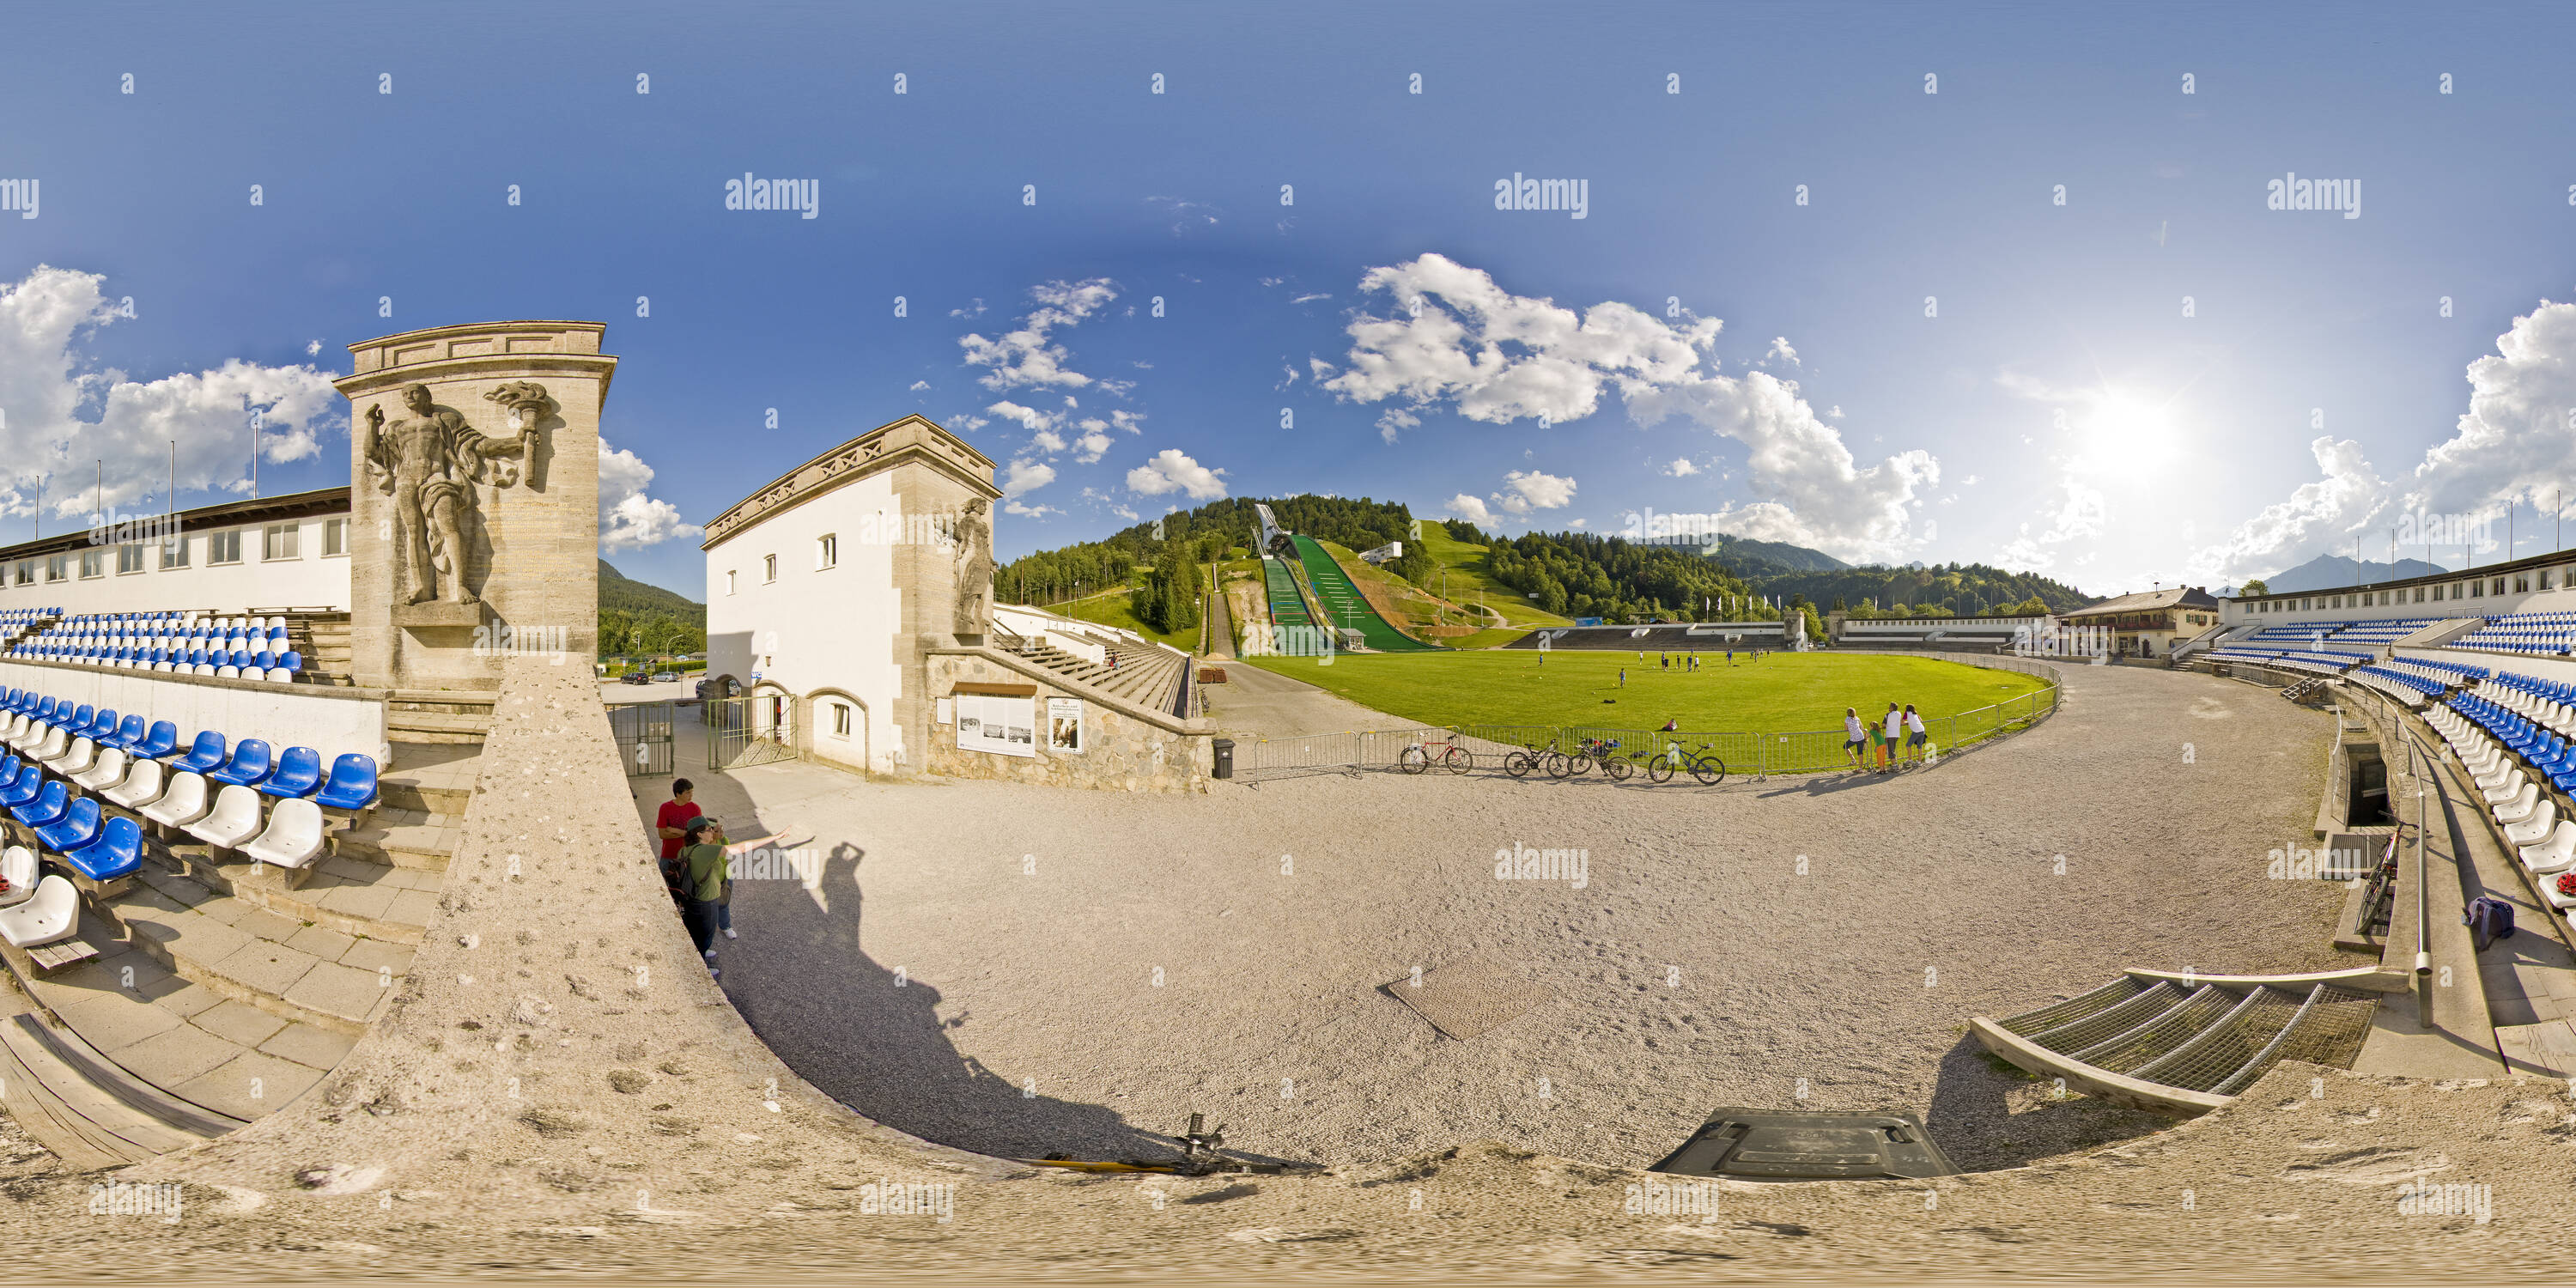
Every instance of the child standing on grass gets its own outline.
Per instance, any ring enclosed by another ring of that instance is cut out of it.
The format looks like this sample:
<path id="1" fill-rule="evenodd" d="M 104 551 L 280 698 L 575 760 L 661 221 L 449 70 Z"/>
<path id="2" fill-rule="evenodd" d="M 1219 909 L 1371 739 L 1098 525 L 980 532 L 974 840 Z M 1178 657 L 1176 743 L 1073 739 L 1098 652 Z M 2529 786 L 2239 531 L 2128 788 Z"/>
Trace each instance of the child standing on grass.
<path id="1" fill-rule="evenodd" d="M 1908 756 L 1919 761 L 1928 742 L 1928 736 L 1924 722 L 1912 704 L 1907 704 L 1904 710 L 1904 719 L 1907 730 L 1906 748 Z"/>
<path id="2" fill-rule="evenodd" d="M 1847 740 L 1844 747 L 1848 761 L 1854 769 L 1864 768 L 1861 753 L 1865 740 L 1864 724 L 1856 714 L 1856 708 L 1847 707 L 1845 721 Z"/>
<path id="3" fill-rule="evenodd" d="M 1897 703 L 1890 702 L 1884 720 L 1883 736 L 1880 746 L 1881 772 L 1893 772 L 1899 740 L 1903 732 L 1903 719 Z"/>

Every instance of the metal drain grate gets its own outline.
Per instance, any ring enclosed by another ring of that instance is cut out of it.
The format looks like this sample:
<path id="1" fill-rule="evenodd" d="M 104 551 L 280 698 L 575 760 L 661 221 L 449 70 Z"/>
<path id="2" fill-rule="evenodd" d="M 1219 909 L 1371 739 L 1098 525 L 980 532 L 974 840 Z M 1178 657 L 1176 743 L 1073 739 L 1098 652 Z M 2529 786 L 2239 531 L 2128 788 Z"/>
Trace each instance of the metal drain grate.
<path id="1" fill-rule="evenodd" d="M 1510 1021 L 1554 997 L 1552 988 L 1528 981 L 1506 966 L 1477 958 L 1423 973 L 1418 987 L 1410 977 L 1385 984 L 1382 989 L 1412 1009 L 1444 1035 L 1467 1041 Z"/>

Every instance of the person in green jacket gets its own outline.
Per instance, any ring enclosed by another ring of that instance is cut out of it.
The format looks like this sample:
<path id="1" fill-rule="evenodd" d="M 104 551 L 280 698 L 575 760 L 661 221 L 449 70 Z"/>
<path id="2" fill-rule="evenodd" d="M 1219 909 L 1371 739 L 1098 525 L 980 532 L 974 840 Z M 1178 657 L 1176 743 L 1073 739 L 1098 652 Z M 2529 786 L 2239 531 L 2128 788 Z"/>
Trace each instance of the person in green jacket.
<path id="1" fill-rule="evenodd" d="M 701 817 L 687 822 L 678 858 L 681 877 L 683 922 L 697 950 L 712 964 L 717 911 L 729 873 L 730 854 L 724 842 L 721 824 L 713 818 Z"/>

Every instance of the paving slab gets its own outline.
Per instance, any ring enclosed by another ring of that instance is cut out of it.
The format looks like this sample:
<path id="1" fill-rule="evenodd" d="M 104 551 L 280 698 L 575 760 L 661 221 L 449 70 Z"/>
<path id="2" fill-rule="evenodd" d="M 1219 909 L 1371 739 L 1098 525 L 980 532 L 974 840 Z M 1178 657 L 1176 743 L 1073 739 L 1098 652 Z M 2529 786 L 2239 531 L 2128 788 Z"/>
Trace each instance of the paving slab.
<path id="1" fill-rule="evenodd" d="M 324 1075 L 319 1069 L 255 1051 L 246 1051 L 212 1071 L 167 1090 L 191 1102 L 243 1119 L 254 1119 L 278 1109 L 302 1094 Z"/>
<path id="2" fill-rule="evenodd" d="M 284 941 L 287 946 L 309 953 L 324 961 L 335 961 L 342 957 L 356 941 L 354 936 L 315 925 L 304 927 Z"/>
<path id="3" fill-rule="evenodd" d="M 191 1023 L 220 1036 L 241 1047 L 256 1047 L 289 1026 L 289 1021 L 241 1001 L 229 999 L 192 1018 Z"/>
<path id="4" fill-rule="evenodd" d="M 100 1048 L 107 1057 L 138 1078 L 165 1090 L 207 1073 L 242 1054 L 242 1045 L 189 1023 L 180 1023 L 139 1041 L 117 1048 Z M 84 1040 L 97 1041 L 84 1032 Z"/>
<path id="5" fill-rule="evenodd" d="M 316 962 L 296 983 L 281 994 L 285 1000 L 308 1010 L 360 1023 L 365 1022 L 385 996 L 393 991 L 385 985 L 379 972 L 360 970 L 330 962 Z"/>
<path id="6" fill-rule="evenodd" d="M 310 1024 L 294 1023 L 284 1026 L 277 1034 L 258 1046 L 261 1052 L 326 1072 L 335 1067 L 358 1039 Z"/>
<path id="7" fill-rule="evenodd" d="M 210 966 L 225 976 L 259 992 L 282 997 L 307 973 L 321 963 L 311 955 L 265 940 L 254 940 Z"/>

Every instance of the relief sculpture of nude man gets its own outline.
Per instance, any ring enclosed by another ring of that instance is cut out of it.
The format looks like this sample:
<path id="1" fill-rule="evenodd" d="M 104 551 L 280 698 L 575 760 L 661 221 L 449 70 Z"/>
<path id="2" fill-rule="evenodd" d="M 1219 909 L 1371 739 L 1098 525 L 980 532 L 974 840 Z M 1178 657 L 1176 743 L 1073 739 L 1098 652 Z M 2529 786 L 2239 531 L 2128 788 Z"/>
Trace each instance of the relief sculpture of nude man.
<path id="1" fill-rule="evenodd" d="M 509 461 L 526 458 L 536 441 L 537 425 L 548 409 L 543 387 L 527 382 L 513 382 L 485 396 L 509 407 L 515 437 L 493 438 L 472 429 L 459 412 L 436 405 L 427 386 L 413 383 L 402 390 L 404 414 L 389 418 L 381 402 L 369 408 L 363 453 L 377 490 L 392 497 L 397 546 L 403 553 L 403 604 L 421 604 L 441 599 L 454 604 L 477 603 L 464 581 L 469 526 L 477 517 L 474 484 L 508 487 L 517 482 L 518 467 Z"/>

